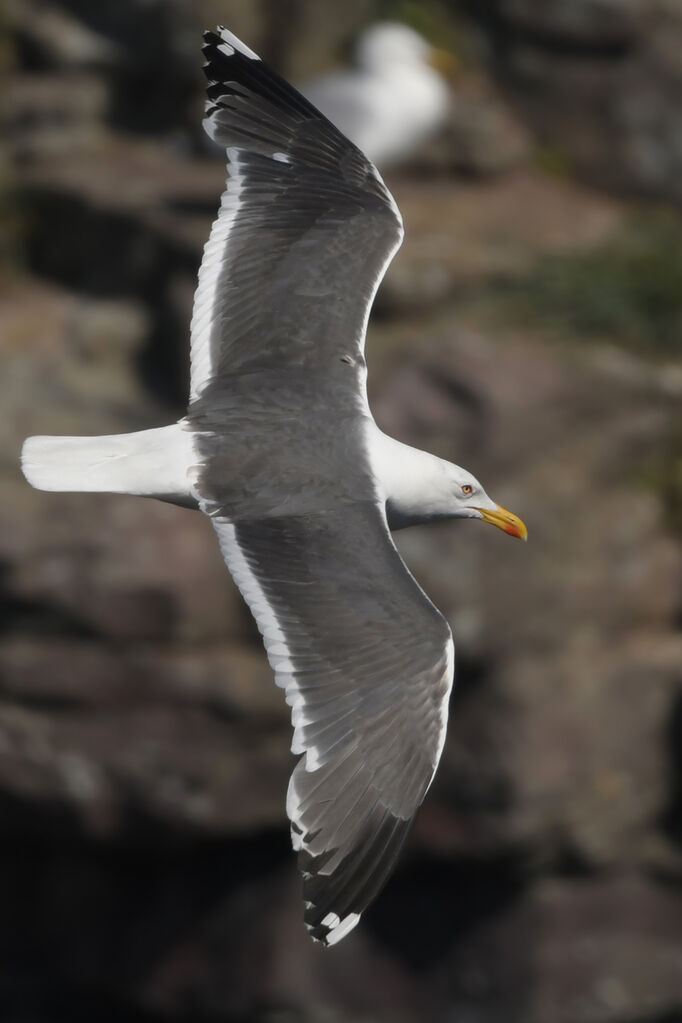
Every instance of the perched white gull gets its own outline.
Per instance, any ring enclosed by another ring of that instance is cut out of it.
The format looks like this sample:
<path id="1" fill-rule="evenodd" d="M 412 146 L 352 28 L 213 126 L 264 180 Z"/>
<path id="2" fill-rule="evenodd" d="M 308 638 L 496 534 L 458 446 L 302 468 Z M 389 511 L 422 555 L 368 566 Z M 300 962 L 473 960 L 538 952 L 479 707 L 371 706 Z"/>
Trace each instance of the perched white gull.
<path id="1" fill-rule="evenodd" d="M 226 563 L 258 623 L 277 682 L 286 692 L 294 728 L 292 752 L 302 755 L 288 784 L 287 811 L 304 881 L 305 921 L 314 939 L 332 945 L 349 932 L 387 878 L 435 772 L 443 746 L 453 670 L 453 646 L 449 626 L 412 577 L 395 549 L 389 529 L 445 518 L 481 518 L 524 540 L 527 532 L 520 519 L 496 505 L 469 471 L 389 438 L 378 429 L 368 408 L 363 350 L 367 320 L 376 289 L 403 236 L 400 213 L 373 165 L 298 93 L 225 28 L 205 35 L 206 75 L 209 80 L 206 131 L 226 149 L 230 176 L 201 264 L 191 329 L 191 396 L 186 418 L 168 427 L 113 437 L 32 437 L 23 445 L 23 471 L 33 487 L 55 491 L 102 491 L 141 495 L 200 508 L 213 522 Z"/>
<path id="2" fill-rule="evenodd" d="M 303 94 L 381 169 L 402 162 L 416 153 L 445 124 L 451 100 L 449 86 L 436 68 L 439 64 L 445 66 L 447 54 L 435 49 L 412 28 L 397 22 L 380 22 L 371 26 L 360 36 L 355 51 L 353 68 L 324 75 L 301 86 Z"/>

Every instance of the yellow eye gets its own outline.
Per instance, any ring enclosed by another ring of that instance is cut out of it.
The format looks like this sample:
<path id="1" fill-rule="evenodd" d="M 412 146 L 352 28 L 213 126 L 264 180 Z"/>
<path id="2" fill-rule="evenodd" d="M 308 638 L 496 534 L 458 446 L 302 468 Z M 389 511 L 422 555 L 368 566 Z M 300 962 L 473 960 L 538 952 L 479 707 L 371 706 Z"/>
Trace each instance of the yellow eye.
<path id="1" fill-rule="evenodd" d="M 470 496 L 473 492 L 473 486 L 469 484 L 466 484 L 462 485 L 462 491 L 465 496 Z"/>

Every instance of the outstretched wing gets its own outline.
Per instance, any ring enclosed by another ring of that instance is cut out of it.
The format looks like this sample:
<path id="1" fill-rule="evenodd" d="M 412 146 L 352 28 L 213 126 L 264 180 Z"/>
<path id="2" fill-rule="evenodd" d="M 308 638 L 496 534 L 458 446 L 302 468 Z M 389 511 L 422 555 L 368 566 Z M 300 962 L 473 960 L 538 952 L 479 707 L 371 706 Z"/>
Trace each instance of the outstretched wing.
<path id="1" fill-rule="evenodd" d="M 285 689 L 294 727 L 292 751 L 303 755 L 291 777 L 287 800 L 293 840 L 304 880 L 305 921 L 313 938 L 331 945 L 346 935 L 384 884 L 431 781 L 443 747 L 453 670 L 453 646 L 449 626 L 413 579 L 392 543 L 382 508 L 370 503 L 358 503 L 338 511 L 229 523 L 213 508 L 213 521 L 227 565 L 257 620 L 278 685 Z"/>
<path id="2" fill-rule="evenodd" d="M 191 402 L 221 375 L 257 369 L 264 359 L 268 364 L 299 365 L 345 355 L 361 360 L 367 320 L 376 289 L 403 236 L 399 211 L 374 166 L 324 116 L 234 36 L 223 28 L 205 34 L 205 72 L 209 82 L 205 127 L 209 135 L 227 150 L 229 177 L 218 216 L 204 251 L 191 326 Z"/>
<path id="3" fill-rule="evenodd" d="M 286 803 L 304 882 L 305 920 L 313 937 L 330 945 L 347 934 L 386 879 L 431 780 L 442 749 L 453 668 L 453 649 L 449 627 L 412 578 L 392 543 L 371 463 L 372 423 L 366 403 L 363 349 L 366 323 L 376 288 L 403 235 L 399 212 L 374 168 L 322 115 L 227 31 L 206 35 L 208 89 L 207 130 L 227 150 L 231 176 L 203 260 L 192 326 L 192 398 L 187 419 L 197 457 L 192 476 L 201 508 L 213 519 L 225 559 L 261 630 L 270 661 L 292 707 L 293 751 L 303 755 L 292 776 Z"/>

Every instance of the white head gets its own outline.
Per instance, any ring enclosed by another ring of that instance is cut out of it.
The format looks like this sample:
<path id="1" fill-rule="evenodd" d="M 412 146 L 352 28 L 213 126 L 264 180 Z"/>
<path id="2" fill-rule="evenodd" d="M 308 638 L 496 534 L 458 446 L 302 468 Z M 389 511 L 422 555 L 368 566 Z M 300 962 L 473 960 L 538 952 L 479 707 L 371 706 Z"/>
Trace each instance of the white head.
<path id="1" fill-rule="evenodd" d="M 500 506 L 489 497 L 480 483 L 471 473 L 459 466 L 439 459 L 441 474 L 437 484 L 436 499 L 440 516 L 447 518 L 479 518 L 497 526 L 510 535 L 526 540 L 528 531 L 520 518 Z"/>
<path id="2" fill-rule="evenodd" d="M 371 452 L 373 465 L 380 491 L 385 497 L 389 524 L 392 529 L 441 519 L 464 518 L 478 518 L 498 526 L 509 534 L 525 540 L 528 530 L 519 518 L 499 506 L 487 494 L 477 479 L 464 468 L 424 451 L 402 443 L 376 429 L 372 436 Z"/>
<path id="3" fill-rule="evenodd" d="M 392 528 L 438 520 L 458 518 L 481 519 L 497 526 L 510 535 L 526 540 L 528 531 L 522 520 L 493 501 L 478 480 L 464 468 L 433 455 L 404 445 L 400 445 L 391 452 L 391 474 L 384 477 L 388 498 L 389 520 Z"/>
<path id="4" fill-rule="evenodd" d="M 357 42 L 355 54 L 357 64 L 364 69 L 374 71 L 393 68 L 407 64 L 422 65 L 428 63 L 432 50 L 430 44 L 415 31 L 406 25 L 396 22 L 379 22 L 366 29 Z"/>

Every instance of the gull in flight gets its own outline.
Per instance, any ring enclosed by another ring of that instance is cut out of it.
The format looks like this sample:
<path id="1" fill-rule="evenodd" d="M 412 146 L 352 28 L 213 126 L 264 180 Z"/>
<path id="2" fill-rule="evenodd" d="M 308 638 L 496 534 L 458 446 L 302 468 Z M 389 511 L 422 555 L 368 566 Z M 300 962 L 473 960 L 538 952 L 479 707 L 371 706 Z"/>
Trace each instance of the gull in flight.
<path id="1" fill-rule="evenodd" d="M 23 446 L 22 467 L 28 482 L 42 491 L 123 492 L 201 509 L 212 520 L 226 564 L 258 624 L 273 671 L 291 709 L 294 754 L 300 756 L 289 783 L 286 806 L 303 881 L 306 925 L 313 938 L 329 946 L 345 936 L 386 881 L 432 780 L 443 748 L 454 663 L 451 629 L 406 568 L 393 543 L 390 529 L 442 519 L 480 519 L 524 540 L 527 534 L 522 520 L 497 505 L 467 470 L 390 438 L 378 429 L 367 404 L 364 347 L 366 327 L 375 292 L 404 235 L 399 210 L 372 163 L 306 100 L 224 27 L 204 35 L 208 90 L 205 129 L 226 150 L 229 176 L 201 263 L 191 325 L 191 386 L 187 415 L 178 423 L 158 429 L 107 437 L 30 437 Z"/>

